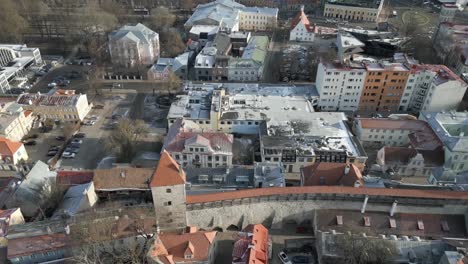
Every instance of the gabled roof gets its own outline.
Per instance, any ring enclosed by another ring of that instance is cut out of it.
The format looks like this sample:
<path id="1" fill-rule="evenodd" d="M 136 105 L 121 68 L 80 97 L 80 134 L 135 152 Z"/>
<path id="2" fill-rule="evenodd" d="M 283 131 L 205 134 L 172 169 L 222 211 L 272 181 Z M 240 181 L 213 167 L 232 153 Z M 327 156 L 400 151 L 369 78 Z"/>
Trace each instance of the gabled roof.
<path id="1" fill-rule="evenodd" d="M 308 32 L 314 32 L 314 28 L 315 27 L 311 26 L 306 14 L 305 14 L 303 10 L 300 10 L 299 12 L 294 18 L 291 23 L 291 30 L 293 29 L 300 23 L 304 25 Z"/>
<path id="2" fill-rule="evenodd" d="M 178 185 L 185 184 L 185 173 L 176 161 L 170 156 L 168 152 L 164 151 L 161 156 L 161 158 L 153 176 L 150 185 L 152 187 L 157 187 Z"/>
<path id="3" fill-rule="evenodd" d="M 208 260 L 210 249 L 213 245 L 214 239 L 216 235 L 217 231 L 196 231 L 198 232 L 184 233 L 183 234 L 169 233 L 159 234 L 149 254 L 152 258 L 158 259 L 164 263 L 185 263 L 183 262 L 191 263 L 204 261 Z M 186 260 L 185 257 L 191 252 L 192 258 Z"/>
<path id="4" fill-rule="evenodd" d="M 138 23 L 138 24 L 134 26 L 130 25 L 126 25 L 115 31 L 110 34 L 110 37 L 117 40 L 120 39 L 124 38 L 128 38 L 136 42 L 140 41 L 142 43 L 146 44 L 150 43 L 150 37 L 156 36 L 156 37 L 160 36 L 155 32 L 150 29 L 144 25 L 140 23 Z"/>
<path id="5" fill-rule="evenodd" d="M 302 168 L 302 174 L 304 178 L 304 186 L 327 185 L 325 186 L 335 185 L 348 186 L 353 187 L 358 180 L 363 185 L 362 175 L 358 168 L 352 164 L 349 165 L 349 172 L 345 175 L 345 170 L 348 164 L 344 163 L 321 162 L 317 162 L 313 164 Z"/>
<path id="6" fill-rule="evenodd" d="M 99 191 L 109 191 L 126 189 L 133 190 L 148 190 L 149 188 L 148 184 L 151 178 L 153 173 L 153 169 L 147 168 L 114 168 L 110 169 L 94 170 L 94 181 L 95 189 Z"/>
<path id="7" fill-rule="evenodd" d="M 19 142 L 15 142 L 11 141 L 10 140 L 3 137 L 0 137 L 0 155 L 11 156 L 13 156 L 23 144 Z"/>
<path id="8" fill-rule="evenodd" d="M 82 184 L 91 182 L 93 180 L 94 172 L 92 171 L 67 171 L 63 170 L 65 171 L 57 171 L 56 182 L 57 184 L 62 185 L 70 186 Z"/>

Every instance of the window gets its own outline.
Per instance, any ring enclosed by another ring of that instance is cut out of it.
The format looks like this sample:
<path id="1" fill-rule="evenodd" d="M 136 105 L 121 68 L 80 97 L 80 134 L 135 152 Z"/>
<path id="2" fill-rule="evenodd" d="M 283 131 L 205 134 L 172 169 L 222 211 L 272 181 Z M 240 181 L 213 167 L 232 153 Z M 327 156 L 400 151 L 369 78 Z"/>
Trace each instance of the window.
<path id="1" fill-rule="evenodd" d="M 172 201 L 168 201 L 163 203 L 165 207 L 166 206 L 171 206 L 172 205 Z"/>
<path id="2" fill-rule="evenodd" d="M 166 191 L 166 193 L 171 193 L 172 190 L 169 188 L 167 188 Z"/>

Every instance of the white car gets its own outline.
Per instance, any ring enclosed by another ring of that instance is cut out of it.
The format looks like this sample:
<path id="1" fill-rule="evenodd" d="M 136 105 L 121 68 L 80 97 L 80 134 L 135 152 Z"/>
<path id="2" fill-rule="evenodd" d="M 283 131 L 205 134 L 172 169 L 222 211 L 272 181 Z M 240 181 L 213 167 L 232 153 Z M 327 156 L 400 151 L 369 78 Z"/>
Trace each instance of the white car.
<path id="1" fill-rule="evenodd" d="M 95 121 L 93 120 L 88 120 L 84 122 L 84 125 L 91 126 L 95 124 Z"/>
<path id="2" fill-rule="evenodd" d="M 75 138 L 76 139 L 74 139 L 70 142 L 73 144 L 81 144 L 84 142 L 80 139 Z"/>
<path id="3" fill-rule="evenodd" d="M 283 264 L 292 264 L 292 263 L 288 256 L 282 251 L 278 254 L 278 256 Z"/>
<path id="4" fill-rule="evenodd" d="M 57 83 L 53 82 L 51 83 L 49 83 L 48 86 L 49 88 L 53 88 L 53 87 L 57 86 Z"/>
<path id="5" fill-rule="evenodd" d="M 64 152 L 62 155 L 63 158 L 67 159 L 71 159 L 75 158 L 76 154 L 71 152 Z"/>

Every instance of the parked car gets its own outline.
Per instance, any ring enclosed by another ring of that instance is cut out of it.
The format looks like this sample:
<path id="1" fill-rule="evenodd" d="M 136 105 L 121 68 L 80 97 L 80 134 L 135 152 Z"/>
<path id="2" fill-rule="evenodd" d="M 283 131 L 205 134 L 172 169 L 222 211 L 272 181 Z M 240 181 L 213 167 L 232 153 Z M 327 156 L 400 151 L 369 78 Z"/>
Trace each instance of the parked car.
<path id="1" fill-rule="evenodd" d="M 35 145 L 38 143 L 34 140 L 30 140 L 32 141 L 28 141 L 24 143 L 24 145 L 31 146 Z"/>
<path id="2" fill-rule="evenodd" d="M 64 87 L 64 86 L 68 86 L 70 83 L 70 81 L 68 80 L 63 80 L 59 82 L 58 85 Z"/>
<path id="3" fill-rule="evenodd" d="M 71 144 L 81 144 L 84 142 L 80 139 L 75 138 L 75 140 L 74 138 L 71 142 Z"/>
<path id="4" fill-rule="evenodd" d="M 57 136 L 55 139 L 58 141 L 64 141 L 65 139 L 65 137 L 63 136 Z"/>
<path id="5" fill-rule="evenodd" d="M 61 148 L 57 146 L 53 146 L 49 148 L 49 151 L 57 151 Z"/>
<path id="6" fill-rule="evenodd" d="M 71 152 L 64 152 L 62 155 L 63 158 L 67 159 L 71 159 L 75 158 L 76 154 Z"/>
<path id="7" fill-rule="evenodd" d="M 86 134 L 84 133 L 78 133 L 73 136 L 75 138 L 85 138 Z"/>
<path id="8" fill-rule="evenodd" d="M 35 134 L 28 136 L 27 139 L 34 139 L 38 138 L 38 134 Z"/>
<path id="9" fill-rule="evenodd" d="M 102 105 L 95 105 L 94 104 L 93 109 L 102 109 L 105 107 Z"/>
<path id="10" fill-rule="evenodd" d="M 296 256 L 292 257 L 292 263 L 297 264 L 295 263 L 300 264 L 307 264 L 311 263 L 311 258 L 308 256 Z"/>
<path id="11" fill-rule="evenodd" d="M 96 121 L 96 119 L 97 121 L 99 117 L 97 115 L 93 115 L 88 119 Z"/>
<path id="12" fill-rule="evenodd" d="M 53 87 L 57 86 L 57 83 L 53 82 L 51 83 L 49 83 L 48 86 L 49 88 L 53 88 Z"/>
<path id="13" fill-rule="evenodd" d="M 68 146 L 65 150 L 64 152 L 73 153 L 77 154 L 79 152 L 79 148 L 71 146 Z"/>
<path id="14" fill-rule="evenodd" d="M 54 156 L 59 152 L 57 151 L 49 151 L 47 154 L 48 157 L 50 157 Z"/>
<path id="15" fill-rule="evenodd" d="M 278 255 L 279 258 L 283 264 L 292 264 L 292 263 L 287 255 L 282 250 Z"/>
<path id="16" fill-rule="evenodd" d="M 91 126 L 95 124 L 95 121 L 93 120 L 88 120 L 83 123 L 84 125 Z"/>

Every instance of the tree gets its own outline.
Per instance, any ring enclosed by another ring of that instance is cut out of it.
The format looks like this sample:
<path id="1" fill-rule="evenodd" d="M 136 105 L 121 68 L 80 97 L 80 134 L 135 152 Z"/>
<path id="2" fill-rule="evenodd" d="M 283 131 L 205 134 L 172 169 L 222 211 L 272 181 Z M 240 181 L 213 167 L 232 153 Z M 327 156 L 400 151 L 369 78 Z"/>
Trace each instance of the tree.
<path id="1" fill-rule="evenodd" d="M 115 130 L 111 134 L 109 138 L 107 143 L 107 147 L 117 153 L 118 161 L 121 162 L 130 162 L 134 156 L 136 152 L 135 147 L 138 141 L 142 138 L 148 134 L 148 129 L 143 120 L 139 120 L 121 119 L 118 124 Z"/>
<path id="2" fill-rule="evenodd" d="M 177 31 L 173 30 L 167 30 L 169 31 L 162 32 L 161 35 L 161 49 L 164 56 L 169 57 L 174 57 L 184 52 L 185 48 L 185 44 L 182 40 L 181 36 L 180 35 Z"/>
<path id="3" fill-rule="evenodd" d="M 21 42 L 23 33 L 27 30 L 28 25 L 26 20 L 22 17 L 19 14 L 17 7 L 12 0 L 0 0 L 0 42 Z"/>
<path id="4" fill-rule="evenodd" d="M 176 20 L 176 16 L 170 12 L 171 11 L 167 8 L 161 6 L 156 8 L 151 11 L 150 24 L 153 29 L 154 30 L 158 32 L 166 31 L 167 30 L 173 26 Z"/>
<path id="5" fill-rule="evenodd" d="M 39 210 L 43 218 L 50 217 L 57 208 L 62 201 L 66 189 L 62 186 L 58 185 L 55 181 L 51 180 L 47 180 L 42 186 L 38 196 L 39 204 Z"/>
<path id="6" fill-rule="evenodd" d="M 383 264 L 388 262 L 393 257 L 398 254 L 397 250 L 394 244 L 388 240 L 377 238 L 364 237 L 350 232 L 344 234 L 335 236 L 335 241 L 337 249 L 341 254 L 345 262 L 351 264 L 365 264 L 369 263 L 376 264 Z"/>
<path id="7" fill-rule="evenodd" d="M 168 92 L 169 96 L 172 96 L 172 92 L 175 92 L 179 90 L 182 83 L 182 82 L 178 76 L 175 73 L 171 72 L 167 78 L 166 82 L 163 84 L 166 88 Z"/>

